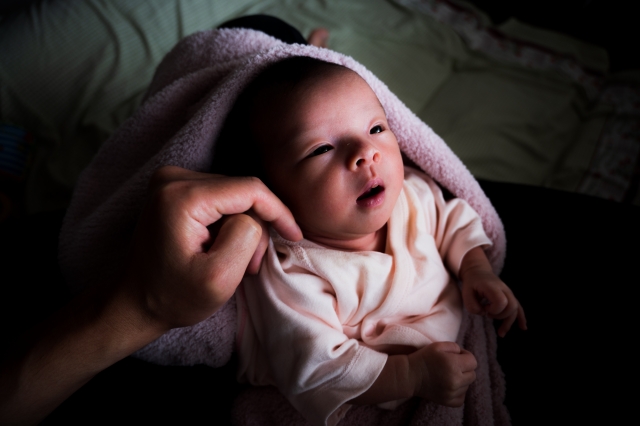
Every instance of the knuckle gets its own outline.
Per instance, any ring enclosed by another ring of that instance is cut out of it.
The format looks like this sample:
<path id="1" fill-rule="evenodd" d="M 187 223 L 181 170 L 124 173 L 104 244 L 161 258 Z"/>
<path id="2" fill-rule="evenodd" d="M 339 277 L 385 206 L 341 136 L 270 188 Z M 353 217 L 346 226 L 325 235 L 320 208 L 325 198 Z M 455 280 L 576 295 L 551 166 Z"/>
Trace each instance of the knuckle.
<path id="1" fill-rule="evenodd" d="M 249 186 L 256 187 L 261 188 L 259 189 L 266 188 L 266 186 L 263 181 L 259 178 L 254 176 L 245 176 L 240 178 L 241 179 L 246 182 Z"/>
<path id="2" fill-rule="evenodd" d="M 157 186 L 153 197 L 156 203 L 163 205 L 169 205 L 184 197 L 188 197 L 192 190 L 192 189 L 188 183 L 183 181 L 172 181 L 166 182 L 167 181 L 161 183 Z"/>
<path id="3" fill-rule="evenodd" d="M 509 302 L 508 298 L 504 295 L 500 295 L 497 299 L 495 303 L 496 310 L 497 309 L 501 311 L 508 307 L 509 303 Z"/>
<path id="4" fill-rule="evenodd" d="M 164 181 L 167 177 L 169 173 L 171 166 L 165 166 L 167 165 L 157 168 L 152 174 L 150 180 L 151 183 L 156 183 Z"/>
<path id="5" fill-rule="evenodd" d="M 175 166 L 165 165 L 161 166 L 154 171 L 150 177 L 149 184 L 149 188 L 155 188 L 171 180 L 171 178 L 175 173 L 178 168 Z"/>

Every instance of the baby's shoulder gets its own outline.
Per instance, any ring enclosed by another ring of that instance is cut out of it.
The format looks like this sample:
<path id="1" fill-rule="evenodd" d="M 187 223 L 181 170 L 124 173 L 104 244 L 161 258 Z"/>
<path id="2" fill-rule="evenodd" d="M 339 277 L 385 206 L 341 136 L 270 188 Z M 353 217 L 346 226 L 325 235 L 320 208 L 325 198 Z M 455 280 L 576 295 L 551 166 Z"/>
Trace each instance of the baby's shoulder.
<path id="1" fill-rule="evenodd" d="M 404 189 L 409 191 L 415 193 L 418 198 L 425 202 L 437 200 L 445 204 L 454 199 L 458 199 L 448 189 L 442 186 L 431 177 L 424 172 L 413 167 L 405 166 L 405 170 Z"/>

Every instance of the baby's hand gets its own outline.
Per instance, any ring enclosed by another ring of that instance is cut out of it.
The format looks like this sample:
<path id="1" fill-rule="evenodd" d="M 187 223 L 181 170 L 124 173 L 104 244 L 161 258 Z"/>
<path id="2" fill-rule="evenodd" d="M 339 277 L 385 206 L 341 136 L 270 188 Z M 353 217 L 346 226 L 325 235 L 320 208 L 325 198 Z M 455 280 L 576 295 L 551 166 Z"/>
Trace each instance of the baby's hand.
<path id="1" fill-rule="evenodd" d="M 442 405 L 455 407 L 463 404 L 467 390 L 470 384 L 474 382 L 476 377 L 475 370 L 477 366 L 477 362 L 473 354 L 461 348 L 455 342 L 435 342 L 409 355 L 409 360 L 411 371 L 416 373 L 417 381 L 415 395 Z"/>
<path id="2" fill-rule="evenodd" d="M 465 307 L 471 314 L 486 315 L 490 318 L 504 320 L 497 331 L 500 336 L 504 337 L 517 318 L 520 329 L 526 330 L 526 320 L 523 308 L 509 287 L 498 277 L 494 274 L 488 261 L 481 248 L 477 248 L 466 254 L 460 272 L 460 276 L 462 283 L 462 296 Z"/>

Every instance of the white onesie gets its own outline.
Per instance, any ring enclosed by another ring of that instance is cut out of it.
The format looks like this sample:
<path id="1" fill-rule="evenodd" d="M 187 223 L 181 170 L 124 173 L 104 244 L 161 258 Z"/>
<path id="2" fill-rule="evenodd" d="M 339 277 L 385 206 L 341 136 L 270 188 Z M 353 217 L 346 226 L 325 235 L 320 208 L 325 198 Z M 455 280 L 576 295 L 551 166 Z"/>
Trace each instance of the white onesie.
<path id="1" fill-rule="evenodd" d="M 364 393 L 374 382 L 383 368 L 389 353 L 400 347 L 411 346 L 417 348 L 439 341 L 455 341 L 461 321 L 462 303 L 456 278 L 463 256 L 474 247 L 491 245 L 491 240 L 485 235 L 479 215 L 461 198 L 445 201 L 441 190 L 431 178 L 413 169 L 405 168 L 405 182 L 387 225 L 387 241 L 385 253 L 372 251 L 350 252 L 326 248 L 308 240 L 295 243 L 283 239 L 273 232 L 259 275 L 245 277 L 237 293 L 239 322 L 237 341 L 240 360 L 239 379 L 255 385 L 275 385 L 311 424 L 335 425 L 349 408 L 348 401 Z"/>

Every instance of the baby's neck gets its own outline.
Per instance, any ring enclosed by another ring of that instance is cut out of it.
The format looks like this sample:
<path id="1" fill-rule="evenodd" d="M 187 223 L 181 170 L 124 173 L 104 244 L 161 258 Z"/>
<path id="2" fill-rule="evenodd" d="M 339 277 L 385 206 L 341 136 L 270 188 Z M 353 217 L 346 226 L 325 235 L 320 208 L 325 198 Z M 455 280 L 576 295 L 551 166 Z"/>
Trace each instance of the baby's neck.
<path id="1" fill-rule="evenodd" d="M 375 232 L 362 237 L 351 239 L 337 239 L 314 235 L 309 235 L 305 234 L 305 238 L 316 243 L 329 248 L 344 251 L 376 251 L 384 253 L 386 248 L 387 225 L 385 226 Z"/>

